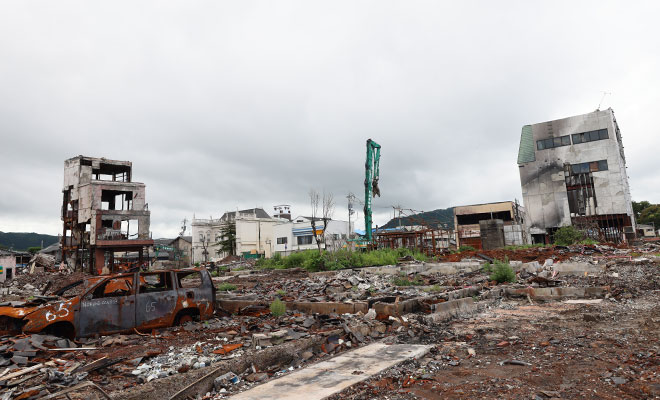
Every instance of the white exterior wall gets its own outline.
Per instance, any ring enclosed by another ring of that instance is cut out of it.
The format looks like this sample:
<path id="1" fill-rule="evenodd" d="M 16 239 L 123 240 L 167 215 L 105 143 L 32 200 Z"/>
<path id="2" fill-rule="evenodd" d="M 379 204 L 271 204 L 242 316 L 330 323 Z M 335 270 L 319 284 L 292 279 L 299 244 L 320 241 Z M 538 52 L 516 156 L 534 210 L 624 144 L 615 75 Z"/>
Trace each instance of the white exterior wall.
<path id="1" fill-rule="evenodd" d="M 318 248 L 314 239 L 311 244 L 303 245 L 298 245 L 297 238 L 294 234 L 294 229 L 311 228 L 310 221 L 295 223 L 280 219 L 250 218 L 240 217 L 235 220 L 236 224 L 236 237 L 237 255 L 247 252 L 255 251 L 270 259 L 276 252 L 286 256 L 292 252 Z M 216 261 L 224 258 L 224 254 L 217 255 L 219 247 L 214 244 L 221 239 L 221 227 L 225 222 L 219 219 L 193 219 L 192 226 L 192 243 L 193 263 L 204 261 L 202 238 L 211 237 L 207 247 L 208 255 L 208 261 Z M 325 249 L 327 243 L 328 251 L 341 247 L 348 236 L 349 230 L 347 221 L 330 220 L 328 224 L 326 236 L 326 243 L 321 245 Z M 277 238 L 287 237 L 287 244 L 277 244 Z M 317 229 L 322 228 L 322 222 L 318 222 Z"/>
<path id="2" fill-rule="evenodd" d="M 255 251 L 260 254 L 264 254 L 264 257 L 270 258 L 273 252 L 275 239 L 274 234 L 274 227 L 280 223 L 280 220 L 272 219 L 236 219 L 236 238 L 237 254 L 240 255 L 246 252 L 250 252 Z"/>
<path id="3" fill-rule="evenodd" d="M 294 231 L 302 229 L 309 229 L 311 232 L 311 221 L 297 222 L 282 223 L 275 226 L 274 250 L 282 255 L 287 255 L 293 252 L 314 249 L 318 249 L 316 242 L 313 238 L 311 244 L 298 244 L 298 236 L 294 235 Z M 331 251 L 340 248 L 348 237 L 349 227 L 347 221 L 331 220 L 328 224 L 325 237 L 326 242 L 321 244 L 321 248 Z M 277 244 L 277 237 L 287 237 L 287 244 Z M 317 230 L 321 230 L 323 225 L 323 221 L 317 221 L 316 226 Z"/>
<path id="4" fill-rule="evenodd" d="M 8 275 L 7 271 L 11 269 L 11 274 L 12 278 L 16 276 L 16 257 L 13 255 L 2 255 L 0 258 L 0 266 L 2 267 L 2 271 L 0 274 L 0 282 L 5 282 Z"/>
<path id="5" fill-rule="evenodd" d="M 271 257 L 273 253 L 275 244 L 274 227 L 282 222 L 278 219 L 264 218 L 239 217 L 233 221 L 236 223 L 236 252 L 239 257 L 242 253 L 255 251 L 263 255 L 267 258 Z M 226 222 L 220 219 L 194 219 L 192 223 L 192 242 L 193 263 L 205 261 L 204 251 L 204 247 L 202 243 L 202 238 L 209 238 L 207 247 L 208 255 L 208 261 L 217 261 L 225 257 L 227 254 L 218 254 L 220 246 L 216 245 L 222 238 L 221 228 Z"/>
<path id="6" fill-rule="evenodd" d="M 217 239 L 221 237 L 220 233 L 222 220 L 218 219 L 194 219 L 191 225 L 192 229 L 192 263 L 202 263 L 205 261 L 205 257 L 203 253 L 204 249 L 202 242 L 202 238 L 209 238 L 207 249 L 208 253 L 208 261 L 215 261 L 221 259 L 217 253 L 220 247 L 215 245 Z"/>
<path id="7" fill-rule="evenodd" d="M 294 246 L 294 238 L 292 229 L 294 224 L 288 221 L 286 222 L 281 222 L 273 227 L 274 234 L 273 243 L 273 251 L 282 255 L 287 255 L 291 253 Z M 286 238 L 286 244 L 278 244 L 277 241 L 278 238 Z"/>

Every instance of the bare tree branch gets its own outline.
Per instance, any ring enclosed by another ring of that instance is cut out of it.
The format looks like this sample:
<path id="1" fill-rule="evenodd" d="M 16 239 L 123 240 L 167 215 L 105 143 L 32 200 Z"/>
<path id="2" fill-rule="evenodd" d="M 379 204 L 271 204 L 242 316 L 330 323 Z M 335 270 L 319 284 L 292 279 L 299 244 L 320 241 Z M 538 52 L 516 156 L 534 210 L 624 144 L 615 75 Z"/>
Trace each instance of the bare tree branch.
<path id="1" fill-rule="evenodd" d="M 322 253 L 321 244 L 326 242 L 326 232 L 329 222 L 332 218 L 335 205 L 333 193 L 326 194 L 324 191 L 322 198 L 316 190 L 310 189 L 309 193 L 311 209 L 312 209 L 311 222 L 312 229 L 319 253 Z M 323 220 L 323 226 L 321 235 L 317 234 L 317 228 L 316 224 L 317 220 Z M 319 205 L 321 208 L 321 216 L 319 216 Z"/>
<path id="2" fill-rule="evenodd" d="M 323 198 L 322 210 L 323 218 L 323 224 L 324 222 L 323 231 L 324 240 L 325 238 L 325 234 L 327 226 L 333 215 L 335 203 L 334 202 L 334 197 L 332 193 L 326 194 L 324 191 Z"/>
<path id="3" fill-rule="evenodd" d="M 317 235 L 316 222 L 318 212 L 320 200 L 320 196 L 318 192 L 314 189 L 310 189 L 309 193 L 311 209 L 311 223 L 312 231 L 314 238 L 316 242 L 319 253 L 321 253 L 321 241 L 318 234 Z"/>

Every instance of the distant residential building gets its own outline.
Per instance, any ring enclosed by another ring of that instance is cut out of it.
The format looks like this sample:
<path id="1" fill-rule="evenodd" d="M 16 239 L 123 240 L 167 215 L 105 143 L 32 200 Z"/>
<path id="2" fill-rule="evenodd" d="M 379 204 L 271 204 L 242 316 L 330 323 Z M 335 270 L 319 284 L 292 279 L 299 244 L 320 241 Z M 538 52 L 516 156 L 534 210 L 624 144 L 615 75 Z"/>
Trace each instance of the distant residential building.
<path id="1" fill-rule="evenodd" d="M 0 282 L 4 282 L 10 280 L 14 278 L 16 274 L 16 254 L 8 251 L 0 250 Z"/>
<path id="2" fill-rule="evenodd" d="M 294 252 L 318 248 L 314 236 L 314 232 L 312 226 L 312 217 L 300 216 L 295 218 L 290 222 L 282 222 L 274 226 L 275 241 L 273 251 L 283 255 L 288 255 Z M 324 236 L 325 242 L 321 244 L 321 248 L 331 251 L 340 248 L 345 242 L 348 237 L 349 231 L 349 226 L 348 221 L 330 220 Z M 323 236 L 323 221 L 319 218 L 315 218 L 316 233 Z"/>
<path id="3" fill-rule="evenodd" d="M 219 219 L 201 219 L 193 218 L 192 225 L 192 250 L 194 263 L 219 260 L 227 256 L 228 252 L 222 252 L 220 243 L 223 239 L 223 228 L 235 223 L 236 231 L 235 245 L 236 249 L 236 255 L 248 257 L 271 257 L 274 234 L 272 229 L 282 220 L 273 218 L 261 208 L 255 208 L 237 211 L 226 212 Z"/>
<path id="4" fill-rule="evenodd" d="M 616 242 L 624 241 L 635 233 L 635 221 L 632 205 L 621 133 L 612 109 L 524 126 L 522 130 L 518 158 L 518 162 L 524 203 L 529 217 L 530 233 L 535 243 L 548 243 L 554 231 L 561 227 L 572 225 L 582 229 L 589 235 L 601 240 Z"/>
<path id="5" fill-rule="evenodd" d="M 642 224 L 638 224 L 637 227 L 638 235 L 642 237 L 655 237 L 656 235 L 655 227 L 652 225 Z"/>
<path id="6" fill-rule="evenodd" d="M 192 263 L 192 236 L 179 236 L 168 244 L 175 249 L 175 258 L 183 262 L 186 266 L 190 266 Z"/>
<path id="7" fill-rule="evenodd" d="M 277 218 L 284 219 L 291 221 L 291 206 L 289 205 L 277 205 L 275 206 L 274 207 L 274 211 L 273 218 Z"/>
<path id="8" fill-rule="evenodd" d="M 468 245 L 477 249 L 502 247 L 508 245 L 521 245 L 529 243 L 531 239 L 525 227 L 525 209 L 514 201 L 501 202 L 454 207 L 454 222 L 457 246 Z"/>

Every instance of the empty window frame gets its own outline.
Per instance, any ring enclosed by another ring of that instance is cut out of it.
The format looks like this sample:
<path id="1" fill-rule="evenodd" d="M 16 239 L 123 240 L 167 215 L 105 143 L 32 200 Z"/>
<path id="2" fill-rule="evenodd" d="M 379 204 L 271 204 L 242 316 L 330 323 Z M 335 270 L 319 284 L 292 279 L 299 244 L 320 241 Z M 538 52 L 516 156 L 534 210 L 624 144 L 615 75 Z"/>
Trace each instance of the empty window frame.
<path id="1" fill-rule="evenodd" d="M 286 237 L 278 237 L 277 240 L 277 244 L 287 244 L 288 238 Z"/>
<path id="2" fill-rule="evenodd" d="M 144 293 L 159 292 L 164 291 L 173 290 L 173 286 L 170 272 L 158 272 L 156 273 L 145 273 L 140 275 L 140 284 L 139 293 Z"/>
<path id="3" fill-rule="evenodd" d="M 177 272 L 176 277 L 180 288 L 198 288 L 202 286 L 202 281 L 201 274 L 197 271 L 187 271 L 185 272 Z"/>
<path id="4" fill-rule="evenodd" d="M 608 170 L 607 160 L 599 160 L 601 161 L 588 162 L 576 164 L 571 164 L 571 174 L 575 175 L 583 173 L 606 171 Z"/>
<path id="5" fill-rule="evenodd" d="M 570 145 L 571 144 L 570 135 L 565 135 L 565 136 L 550 138 L 537 141 L 537 150 L 541 150 Z"/>
<path id="6" fill-rule="evenodd" d="M 133 275 L 126 275 L 109 279 L 94 289 L 92 298 L 118 297 L 132 295 L 133 293 Z"/>
<path id="7" fill-rule="evenodd" d="M 590 131 L 581 133 L 573 134 L 572 137 L 573 144 L 587 143 L 592 141 L 608 139 L 609 138 L 607 129 L 600 129 L 598 130 Z"/>

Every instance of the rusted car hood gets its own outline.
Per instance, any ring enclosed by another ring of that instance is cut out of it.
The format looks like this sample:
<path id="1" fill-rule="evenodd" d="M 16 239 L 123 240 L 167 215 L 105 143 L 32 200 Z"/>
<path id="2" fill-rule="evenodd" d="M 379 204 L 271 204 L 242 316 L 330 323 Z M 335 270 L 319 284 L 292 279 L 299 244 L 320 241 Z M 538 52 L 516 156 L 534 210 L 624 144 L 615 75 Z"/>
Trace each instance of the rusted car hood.
<path id="1" fill-rule="evenodd" d="M 35 311 L 40 306 L 29 306 L 19 306 L 15 307 L 11 306 L 4 306 L 0 307 L 0 316 L 5 316 L 13 318 L 20 319 L 31 313 Z"/>

